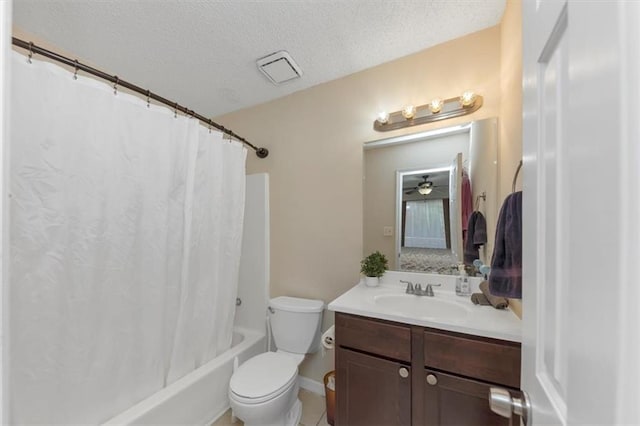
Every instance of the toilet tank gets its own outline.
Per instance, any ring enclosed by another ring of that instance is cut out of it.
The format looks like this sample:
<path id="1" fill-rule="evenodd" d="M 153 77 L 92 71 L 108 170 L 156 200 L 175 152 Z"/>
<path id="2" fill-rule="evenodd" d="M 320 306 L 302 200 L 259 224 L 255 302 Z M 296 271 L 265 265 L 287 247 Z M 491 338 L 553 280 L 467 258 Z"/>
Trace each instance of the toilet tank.
<path id="1" fill-rule="evenodd" d="M 322 316 L 324 307 L 324 301 L 282 296 L 274 298 L 269 301 L 269 317 L 273 336 L 276 348 L 283 351 L 301 354 L 313 352 L 317 349 L 321 333 Z"/>

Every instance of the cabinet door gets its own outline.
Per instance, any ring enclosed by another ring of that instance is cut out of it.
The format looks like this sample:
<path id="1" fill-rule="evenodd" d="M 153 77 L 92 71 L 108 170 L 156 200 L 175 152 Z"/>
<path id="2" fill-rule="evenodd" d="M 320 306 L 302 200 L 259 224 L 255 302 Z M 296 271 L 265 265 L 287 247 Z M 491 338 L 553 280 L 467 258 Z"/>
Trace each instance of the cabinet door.
<path id="1" fill-rule="evenodd" d="M 336 363 L 337 367 L 336 376 L 336 426 L 378 426 L 411 425 L 411 380 L 410 367 L 404 364 L 337 347 L 336 352 Z"/>
<path id="2" fill-rule="evenodd" d="M 442 425 L 454 425 L 459 426 L 468 425 L 487 426 L 503 426 L 520 425 L 520 418 L 515 416 L 511 419 L 501 417 L 491 411 L 489 407 L 488 398 L 491 385 L 483 382 L 434 371 L 426 369 L 424 380 L 424 401 L 423 405 L 425 424 L 429 426 Z M 514 396 L 519 393 L 514 391 Z"/>

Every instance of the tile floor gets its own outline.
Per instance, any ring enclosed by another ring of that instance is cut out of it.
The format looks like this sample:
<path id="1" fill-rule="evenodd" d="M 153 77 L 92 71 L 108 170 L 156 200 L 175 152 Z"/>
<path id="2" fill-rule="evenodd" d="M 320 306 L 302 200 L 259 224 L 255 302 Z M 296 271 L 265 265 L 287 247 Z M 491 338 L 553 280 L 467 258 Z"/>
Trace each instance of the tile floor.
<path id="1" fill-rule="evenodd" d="M 445 249 L 422 248 L 408 247 L 402 247 L 400 257 L 400 268 L 404 271 L 415 271 L 444 274 L 448 275 L 457 274 L 457 261 L 453 256 L 451 250 Z"/>
<path id="2" fill-rule="evenodd" d="M 299 398 L 302 403 L 302 414 L 300 422 L 300 426 L 328 426 L 326 415 L 326 405 L 324 397 L 311 392 L 304 389 L 300 389 L 299 394 Z M 231 412 L 229 409 L 223 416 L 210 426 L 241 426 L 244 424 L 239 420 L 235 423 L 231 423 Z"/>

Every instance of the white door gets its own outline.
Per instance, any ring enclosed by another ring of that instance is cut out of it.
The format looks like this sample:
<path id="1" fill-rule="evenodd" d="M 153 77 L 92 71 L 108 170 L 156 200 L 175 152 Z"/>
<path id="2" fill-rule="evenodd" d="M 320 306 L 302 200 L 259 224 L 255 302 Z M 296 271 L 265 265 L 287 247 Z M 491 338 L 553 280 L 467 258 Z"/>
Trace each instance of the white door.
<path id="1" fill-rule="evenodd" d="M 462 223 L 461 202 L 462 163 L 462 153 L 457 153 L 456 157 L 454 158 L 450 169 L 449 188 L 449 194 L 450 206 L 449 210 L 451 250 L 454 258 L 461 262 L 463 261 Z"/>
<path id="2" fill-rule="evenodd" d="M 528 393 L 533 411 L 532 424 L 566 424 L 568 371 L 568 333 L 567 312 L 569 285 L 569 263 L 570 237 L 568 232 L 570 208 L 567 155 L 569 92 L 568 70 L 569 58 L 568 10 L 566 1 L 553 0 L 540 2 L 528 1 L 523 2 L 523 80 L 525 84 L 523 90 L 523 158 L 523 308 L 528 314 L 523 318 L 522 389 Z"/>
<path id="3" fill-rule="evenodd" d="M 0 421 L 4 424 L 8 424 L 8 404 L 6 400 L 8 381 L 8 360 L 6 356 L 8 344 L 8 333 L 6 333 L 6 323 L 3 319 L 8 317 L 7 308 L 9 304 L 4 301 L 8 300 L 8 257 L 3 254 L 8 253 L 9 237 L 8 203 L 4 203 L 8 194 L 8 178 L 9 174 L 8 159 L 9 110 L 8 106 L 9 100 L 8 91 L 10 87 L 9 78 L 9 71 L 11 44 L 12 14 L 12 0 L 0 0 L 0 170 L 0 184 L 2 195 L 0 199 L 0 227 L 2 262 L 0 266 L 0 312 L 0 324 L 2 331 L 0 335 Z"/>
<path id="4" fill-rule="evenodd" d="M 523 161 L 523 301 L 522 390 L 528 393 L 531 406 L 530 424 L 640 424 L 640 320 L 638 304 L 640 300 L 640 114 L 639 101 L 640 57 L 639 2 L 618 1 L 524 0 L 523 5 Z"/>

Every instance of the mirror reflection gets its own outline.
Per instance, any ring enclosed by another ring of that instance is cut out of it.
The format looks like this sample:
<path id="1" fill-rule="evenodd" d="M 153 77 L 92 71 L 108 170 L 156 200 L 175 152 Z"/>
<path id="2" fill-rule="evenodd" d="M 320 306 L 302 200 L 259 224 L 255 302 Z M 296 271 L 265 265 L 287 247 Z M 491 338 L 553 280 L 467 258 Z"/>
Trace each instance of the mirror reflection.
<path id="1" fill-rule="evenodd" d="M 463 261 L 463 228 L 470 213 L 468 203 L 464 218 L 461 206 L 463 169 L 468 180 L 472 208 L 486 216 L 489 241 L 478 251 L 478 258 L 487 264 L 493 248 L 493 236 L 496 221 L 497 165 L 497 119 L 486 119 L 458 126 L 406 136 L 379 140 L 365 144 L 363 200 L 364 214 L 363 245 L 364 253 L 380 250 L 390 259 L 390 269 L 445 274 L 458 274 L 457 263 Z M 484 192 L 486 197 L 475 202 L 476 196 Z"/>
<path id="2" fill-rule="evenodd" d="M 399 269 L 410 271 L 427 271 L 431 269 L 446 269 L 457 263 L 457 256 L 452 250 L 451 225 L 455 218 L 450 218 L 450 188 L 449 183 L 450 169 L 423 169 L 413 171 L 399 172 L 399 179 L 402 187 L 398 189 L 400 225 L 395 232 L 398 239 L 396 248 L 399 252 Z"/>

